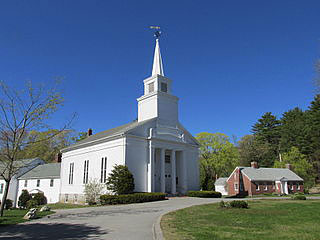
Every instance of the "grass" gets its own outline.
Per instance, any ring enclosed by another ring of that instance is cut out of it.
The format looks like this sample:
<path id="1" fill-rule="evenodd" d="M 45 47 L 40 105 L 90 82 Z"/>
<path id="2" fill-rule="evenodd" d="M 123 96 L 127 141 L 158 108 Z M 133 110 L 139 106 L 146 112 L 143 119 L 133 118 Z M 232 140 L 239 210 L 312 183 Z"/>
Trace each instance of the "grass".
<path id="1" fill-rule="evenodd" d="M 22 223 L 22 222 L 31 221 L 23 219 L 23 217 L 28 211 L 29 210 L 24 210 L 14 209 L 12 210 L 5 210 L 4 212 L 4 216 L 2 217 L 0 217 L 0 226 Z M 37 212 L 37 217 L 40 218 L 53 213 L 55 212 L 49 211 L 45 211 L 47 212 Z"/>
<path id="2" fill-rule="evenodd" d="M 67 209 L 78 208 L 93 207 L 98 205 L 83 205 L 79 204 L 63 203 L 55 203 L 53 204 L 48 204 L 45 206 L 49 206 L 52 210 L 59 209 Z"/>
<path id="3" fill-rule="evenodd" d="M 163 216 L 161 223 L 165 239 L 170 240 L 190 239 L 217 240 L 237 239 L 238 240 L 251 240 L 256 239 L 261 240 L 286 239 L 295 240 L 314 240 L 319 239 L 320 233 L 320 229 L 318 224 L 320 221 L 320 201 L 316 200 L 297 201 L 291 200 L 262 200 L 258 201 L 249 201 L 249 209 L 223 209 L 219 208 L 219 204 L 212 204 L 196 206 L 169 213 Z"/>

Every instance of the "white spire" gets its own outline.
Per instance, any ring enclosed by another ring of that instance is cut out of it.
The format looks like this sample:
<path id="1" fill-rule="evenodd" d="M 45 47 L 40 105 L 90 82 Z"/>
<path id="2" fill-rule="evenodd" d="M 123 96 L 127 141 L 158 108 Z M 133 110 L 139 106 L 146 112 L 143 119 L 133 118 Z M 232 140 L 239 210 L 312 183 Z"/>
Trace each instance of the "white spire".
<path id="1" fill-rule="evenodd" d="M 159 41 L 160 40 L 156 39 L 156 45 L 155 47 L 154 58 L 152 72 L 152 76 L 157 75 L 157 74 L 160 75 L 164 76 L 164 74 L 161 55 L 160 51 L 159 42 Z"/>

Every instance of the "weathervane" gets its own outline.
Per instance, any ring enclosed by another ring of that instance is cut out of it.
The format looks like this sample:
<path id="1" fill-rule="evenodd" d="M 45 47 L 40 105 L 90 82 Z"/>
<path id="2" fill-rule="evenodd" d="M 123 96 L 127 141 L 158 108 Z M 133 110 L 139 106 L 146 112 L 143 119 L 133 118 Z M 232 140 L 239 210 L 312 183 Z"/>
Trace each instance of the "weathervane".
<path id="1" fill-rule="evenodd" d="M 154 33 L 154 37 L 157 39 L 159 39 L 161 34 L 160 27 L 158 26 L 150 26 L 150 29 L 155 29 L 156 31 Z"/>

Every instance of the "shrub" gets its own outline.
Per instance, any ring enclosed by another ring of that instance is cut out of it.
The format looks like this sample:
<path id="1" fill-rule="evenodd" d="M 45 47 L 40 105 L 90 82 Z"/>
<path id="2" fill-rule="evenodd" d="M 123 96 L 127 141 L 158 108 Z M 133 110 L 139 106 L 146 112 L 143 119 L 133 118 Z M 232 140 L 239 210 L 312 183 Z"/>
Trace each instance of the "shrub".
<path id="1" fill-rule="evenodd" d="M 294 200 L 306 200 L 306 198 L 304 194 L 302 193 L 295 193 L 292 197 L 291 195 L 291 199 Z"/>
<path id="2" fill-rule="evenodd" d="M 115 165 L 108 178 L 107 179 L 107 188 L 113 192 L 119 195 L 122 194 L 129 194 L 133 192 L 134 188 L 134 179 L 132 174 L 129 170 L 127 166 L 123 165 Z"/>
<path id="3" fill-rule="evenodd" d="M 165 200 L 166 193 L 133 193 L 133 194 L 119 195 L 101 195 L 100 197 L 100 201 L 102 205 L 125 204 L 134 203 L 150 202 L 153 201 Z"/>
<path id="4" fill-rule="evenodd" d="M 45 205 L 47 202 L 47 200 L 43 193 L 37 193 L 30 195 L 32 196 L 32 200 L 35 200 L 36 201 L 38 206 L 41 205 Z"/>
<path id="5" fill-rule="evenodd" d="M 6 199 L 5 204 L 5 209 L 7 210 L 12 208 L 13 206 L 13 201 L 10 199 Z"/>
<path id="6" fill-rule="evenodd" d="M 27 209 L 36 208 L 38 206 L 38 202 L 36 200 L 30 199 L 32 200 L 27 201 L 26 205 Z"/>
<path id="7" fill-rule="evenodd" d="M 20 196 L 19 195 L 18 206 L 21 208 L 26 208 L 27 203 L 31 198 L 31 196 L 27 190 L 22 190 L 22 192 Z"/>
<path id="8" fill-rule="evenodd" d="M 220 192 L 210 191 L 188 191 L 187 194 L 187 196 L 192 197 L 209 198 L 221 198 L 222 194 Z"/>
<path id="9" fill-rule="evenodd" d="M 225 208 L 226 206 L 226 204 L 222 199 L 219 204 L 220 208 Z"/>
<path id="10" fill-rule="evenodd" d="M 235 201 L 231 201 L 229 204 L 231 208 L 248 208 L 248 203 L 246 201 L 238 200 L 233 200 Z"/>
<path id="11" fill-rule="evenodd" d="M 86 202 L 90 205 L 94 205 L 97 203 L 102 192 L 105 188 L 105 186 L 106 185 L 102 184 L 96 180 L 90 180 L 85 186 L 84 191 Z"/>

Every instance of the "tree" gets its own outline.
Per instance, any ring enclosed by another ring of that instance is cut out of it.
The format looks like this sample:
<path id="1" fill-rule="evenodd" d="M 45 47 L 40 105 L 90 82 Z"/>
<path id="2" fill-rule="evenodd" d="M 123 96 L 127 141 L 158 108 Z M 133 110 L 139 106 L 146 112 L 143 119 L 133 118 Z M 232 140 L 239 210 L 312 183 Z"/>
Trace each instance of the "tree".
<path id="1" fill-rule="evenodd" d="M 37 140 L 33 140 L 27 137 L 29 133 L 35 130 L 48 130 L 52 129 L 48 124 L 49 117 L 57 111 L 59 106 L 63 103 L 63 98 L 57 88 L 55 87 L 48 89 L 41 87 L 33 87 L 30 81 L 22 92 L 9 87 L 4 82 L 0 82 L 0 89 L 1 93 L 0 98 L 0 163 L 1 167 L 0 176 L 5 180 L 5 187 L 0 211 L 0 215 L 3 216 L 4 204 L 7 198 L 10 182 L 13 176 L 22 168 L 26 166 L 20 157 L 22 154 L 22 150 L 32 145 L 37 143 Z M 60 132 L 68 127 L 67 123 Z"/>
<path id="2" fill-rule="evenodd" d="M 296 147 L 292 147 L 289 152 L 283 154 L 282 157 L 282 161 L 280 162 L 279 160 L 275 161 L 274 167 L 279 168 L 284 168 L 286 163 L 287 164 L 291 164 L 293 168 L 293 171 L 302 178 L 303 178 L 306 186 L 309 187 L 315 184 L 314 183 L 315 177 L 313 167 L 307 160 L 307 158 L 304 154 L 300 153 L 298 148 Z"/>
<path id="3" fill-rule="evenodd" d="M 320 94 L 318 94 L 311 103 L 308 110 L 306 112 L 306 137 L 308 140 L 308 151 L 307 153 L 313 165 L 316 169 L 318 178 L 320 179 Z"/>
<path id="4" fill-rule="evenodd" d="M 86 132 L 79 132 L 77 136 L 72 138 L 73 141 L 76 142 L 80 141 L 88 137 L 88 133 Z"/>
<path id="5" fill-rule="evenodd" d="M 86 200 L 89 204 L 90 205 L 96 204 L 100 196 L 103 192 L 105 188 L 105 185 L 100 183 L 98 180 L 94 179 L 95 180 L 90 180 L 85 186 L 84 192 Z"/>
<path id="6" fill-rule="evenodd" d="M 132 174 L 129 170 L 127 166 L 123 165 L 115 165 L 109 176 L 106 181 L 107 189 L 119 195 L 122 194 L 128 194 L 133 193 L 134 189 L 134 178 Z"/>
<path id="7" fill-rule="evenodd" d="M 47 162 L 52 162 L 55 158 L 55 156 L 59 153 L 61 149 L 71 145 L 74 141 L 75 137 L 75 132 L 72 130 L 67 130 L 61 131 L 57 129 L 52 129 L 48 131 L 38 131 L 34 130 L 29 132 L 26 137 L 29 141 L 35 143 L 24 147 L 20 154 L 20 158 L 31 158 L 38 157 Z"/>
<path id="8" fill-rule="evenodd" d="M 22 208 L 26 208 L 27 204 L 28 201 L 31 200 L 32 197 L 31 196 L 28 191 L 24 189 L 19 197 L 18 204 L 19 207 Z"/>
<path id="9" fill-rule="evenodd" d="M 244 135 L 238 143 L 238 147 L 240 159 L 240 165 L 243 166 L 250 166 L 251 161 L 252 162 L 257 162 L 259 166 L 264 167 L 271 167 L 273 164 L 274 160 L 274 156 L 271 149 L 270 144 L 266 142 L 259 142 L 254 135 Z"/>
<path id="10" fill-rule="evenodd" d="M 224 134 L 220 133 L 211 133 L 203 132 L 196 135 L 196 139 L 200 142 L 200 178 L 201 186 L 204 190 L 213 188 L 213 184 L 217 177 L 228 176 L 234 169 L 239 163 L 239 156 L 237 148 L 230 142 L 229 137 Z"/>
<path id="11" fill-rule="evenodd" d="M 279 127 L 281 139 L 280 140 L 280 152 L 288 152 L 293 147 L 298 147 L 299 151 L 306 154 L 310 151 L 308 149 L 309 147 L 308 140 L 306 137 L 306 113 L 297 107 L 282 114 L 282 118 L 280 120 L 281 126 Z"/>
<path id="12" fill-rule="evenodd" d="M 257 123 L 253 125 L 252 130 L 253 133 L 255 137 L 255 139 L 259 145 L 264 145 L 268 146 L 269 150 L 268 154 L 265 154 L 269 157 L 268 158 L 264 160 L 266 166 L 271 166 L 274 164 L 274 160 L 278 157 L 280 152 L 279 150 L 279 146 L 280 136 L 279 129 L 280 121 L 270 112 L 266 112 L 258 121 Z"/>

